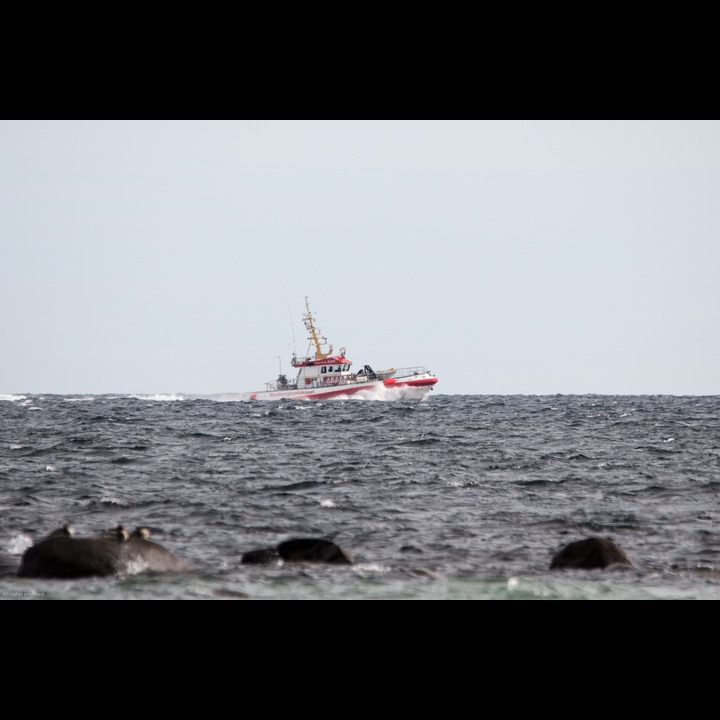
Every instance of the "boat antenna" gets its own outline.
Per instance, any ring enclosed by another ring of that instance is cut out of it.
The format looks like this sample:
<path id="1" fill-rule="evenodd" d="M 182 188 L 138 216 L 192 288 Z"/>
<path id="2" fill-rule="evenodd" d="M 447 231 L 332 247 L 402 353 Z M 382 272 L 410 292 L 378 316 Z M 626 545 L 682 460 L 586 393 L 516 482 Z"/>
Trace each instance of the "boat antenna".
<path id="1" fill-rule="evenodd" d="M 293 357 L 296 357 L 297 353 L 296 352 L 296 345 L 294 329 L 294 325 L 291 318 L 291 329 L 292 339 L 293 343 L 291 348 L 290 348 Z"/>
<path id="2" fill-rule="evenodd" d="M 290 316 L 291 324 L 292 347 L 291 348 L 288 342 L 288 346 L 292 354 L 293 358 L 295 358 L 297 354 L 296 351 L 296 344 L 294 328 L 293 315 L 290 309 L 290 305 L 288 301 L 286 295 L 286 301 L 288 312 Z"/>
<path id="3" fill-rule="evenodd" d="M 282 370 L 281 357 L 283 356 L 277 356 L 279 363 L 279 375 L 282 375 Z"/>

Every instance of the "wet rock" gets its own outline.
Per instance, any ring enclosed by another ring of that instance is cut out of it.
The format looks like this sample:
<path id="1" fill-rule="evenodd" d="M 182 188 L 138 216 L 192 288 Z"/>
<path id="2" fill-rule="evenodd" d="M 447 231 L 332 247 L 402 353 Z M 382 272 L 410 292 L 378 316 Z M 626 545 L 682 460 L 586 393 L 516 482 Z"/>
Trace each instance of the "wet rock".
<path id="1" fill-rule="evenodd" d="M 281 543 L 275 548 L 267 548 L 247 552 L 242 557 L 241 563 L 272 564 L 280 561 L 291 562 L 308 562 L 338 564 L 353 564 L 354 560 L 351 554 L 343 548 L 330 541 L 313 538 L 300 538 L 286 541 Z"/>
<path id="2" fill-rule="evenodd" d="M 242 555 L 241 563 L 246 564 L 269 564 L 278 563 L 280 560 L 280 556 L 276 548 L 265 548 L 247 552 Z"/>
<path id="3" fill-rule="evenodd" d="M 68 526 L 64 526 L 36 544 L 27 549 L 23 555 L 17 574 L 23 577 L 62 578 L 77 578 L 123 574 L 183 572 L 191 569 L 190 564 L 156 543 L 147 539 L 146 529 L 139 529 L 131 534 L 121 526 L 96 536 L 77 538 Z"/>
<path id="4" fill-rule="evenodd" d="M 634 567 L 634 564 L 623 548 L 618 545 L 610 538 L 593 537 L 568 544 L 554 555 L 549 569 L 586 569 L 605 568 L 614 564 L 620 564 Z"/>
<path id="5" fill-rule="evenodd" d="M 353 564 L 353 558 L 349 552 L 332 542 L 320 539 L 294 539 L 282 543 L 277 546 L 278 553 L 283 560 L 290 561 L 318 562 L 336 564 Z"/>

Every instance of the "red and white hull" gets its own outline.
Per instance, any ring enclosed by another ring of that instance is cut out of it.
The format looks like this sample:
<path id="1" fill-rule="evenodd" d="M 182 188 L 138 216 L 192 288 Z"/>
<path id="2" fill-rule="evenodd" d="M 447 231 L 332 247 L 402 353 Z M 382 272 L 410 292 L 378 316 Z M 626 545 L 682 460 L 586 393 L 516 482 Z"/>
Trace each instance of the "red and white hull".
<path id="1" fill-rule="evenodd" d="M 326 385 L 301 389 L 282 389 L 262 391 L 244 394 L 243 400 L 271 401 L 284 399 L 321 400 L 354 397 L 360 399 L 383 400 L 421 400 L 425 398 L 439 379 L 430 373 L 425 373 L 404 378 L 388 378 L 384 380 L 372 380 L 351 382 L 343 384 Z"/>

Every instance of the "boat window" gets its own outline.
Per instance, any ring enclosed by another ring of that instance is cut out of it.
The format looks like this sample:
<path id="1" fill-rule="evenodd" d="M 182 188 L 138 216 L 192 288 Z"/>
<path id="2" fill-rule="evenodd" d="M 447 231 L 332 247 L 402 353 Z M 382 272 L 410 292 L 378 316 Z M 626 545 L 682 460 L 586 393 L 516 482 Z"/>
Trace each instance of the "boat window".
<path id="1" fill-rule="evenodd" d="M 322 366 L 321 371 L 321 373 L 326 373 L 327 371 L 327 370 L 326 366 Z"/>

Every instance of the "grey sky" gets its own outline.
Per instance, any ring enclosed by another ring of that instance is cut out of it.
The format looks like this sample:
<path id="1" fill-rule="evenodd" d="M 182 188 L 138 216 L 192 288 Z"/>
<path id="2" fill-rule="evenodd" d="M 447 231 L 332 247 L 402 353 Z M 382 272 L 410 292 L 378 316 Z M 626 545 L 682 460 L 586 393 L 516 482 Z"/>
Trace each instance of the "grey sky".
<path id="1" fill-rule="evenodd" d="M 307 294 L 323 333 L 358 366 L 382 368 L 425 365 L 440 378 L 435 393 L 504 394 L 521 393 L 720 394 L 720 122 L 244 122 L 54 122 L 0 121 L 0 319 L 0 393 L 234 393 L 261 389 L 282 370 L 289 373 L 292 344 L 302 354 L 308 346 L 301 319 Z"/>

